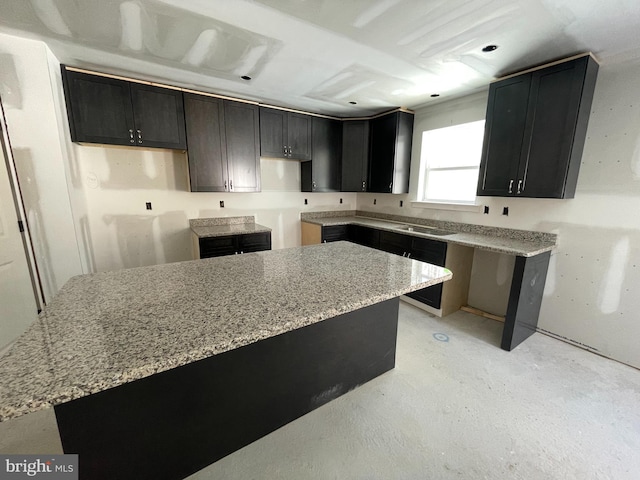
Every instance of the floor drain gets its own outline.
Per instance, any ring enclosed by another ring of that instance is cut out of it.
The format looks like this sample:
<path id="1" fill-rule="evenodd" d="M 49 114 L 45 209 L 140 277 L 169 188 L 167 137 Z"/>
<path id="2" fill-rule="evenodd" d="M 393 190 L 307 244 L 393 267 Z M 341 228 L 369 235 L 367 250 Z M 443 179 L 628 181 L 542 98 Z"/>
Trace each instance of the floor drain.
<path id="1" fill-rule="evenodd" d="M 442 333 L 436 333 L 432 336 L 437 340 L 443 342 L 447 342 L 449 341 L 449 337 L 446 334 Z"/>

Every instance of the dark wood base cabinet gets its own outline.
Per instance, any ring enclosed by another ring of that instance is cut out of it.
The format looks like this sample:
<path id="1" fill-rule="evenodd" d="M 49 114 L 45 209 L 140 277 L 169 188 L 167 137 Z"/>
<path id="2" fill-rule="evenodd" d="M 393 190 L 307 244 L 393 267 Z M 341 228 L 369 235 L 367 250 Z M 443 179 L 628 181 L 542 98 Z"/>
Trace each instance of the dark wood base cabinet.
<path id="1" fill-rule="evenodd" d="M 92 395 L 55 406 L 55 412 L 64 452 L 79 454 L 79 474 L 81 479 L 100 480 L 182 479 L 395 367 L 399 299 L 395 298 L 305 327 Z"/>
<path id="2" fill-rule="evenodd" d="M 257 233 L 199 238 L 198 241 L 199 258 L 201 259 L 221 256 L 256 252 L 260 251 L 271 250 L 271 232 L 260 232 Z"/>

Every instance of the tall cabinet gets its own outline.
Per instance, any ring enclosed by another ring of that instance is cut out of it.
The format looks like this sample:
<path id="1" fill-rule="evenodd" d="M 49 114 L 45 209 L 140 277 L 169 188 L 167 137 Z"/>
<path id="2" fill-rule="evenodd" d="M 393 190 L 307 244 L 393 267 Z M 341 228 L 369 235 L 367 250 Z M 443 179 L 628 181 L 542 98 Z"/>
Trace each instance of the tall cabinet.
<path id="1" fill-rule="evenodd" d="M 481 196 L 515 196 L 535 198 L 574 198 L 598 68 L 598 64 L 589 54 L 497 81 L 490 86 L 486 119 L 485 134 L 477 193 Z"/>
<path id="2" fill-rule="evenodd" d="M 185 115 L 189 147 L 188 154 L 191 190 L 195 192 L 255 192 L 260 190 L 259 145 L 259 111 L 256 105 L 220 99 L 220 98 L 185 93 Z"/>

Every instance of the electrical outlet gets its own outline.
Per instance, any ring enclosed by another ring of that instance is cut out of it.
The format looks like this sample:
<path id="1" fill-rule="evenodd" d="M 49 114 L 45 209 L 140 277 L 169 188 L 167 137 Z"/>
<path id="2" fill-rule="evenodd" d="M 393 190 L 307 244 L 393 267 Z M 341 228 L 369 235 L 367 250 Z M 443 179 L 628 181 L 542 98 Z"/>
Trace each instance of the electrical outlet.
<path id="1" fill-rule="evenodd" d="M 340 205 L 341 204 L 343 203 L 343 199 L 341 197 L 339 200 Z"/>
<path id="2" fill-rule="evenodd" d="M 484 206 L 484 214 L 489 214 L 489 206 Z"/>
<path id="3" fill-rule="evenodd" d="M 403 207 L 403 202 L 404 201 L 400 200 L 400 207 Z"/>
<path id="4" fill-rule="evenodd" d="M 148 210 L 152 210 L 152 206 L 151 202 L 146 202 L 146 209 Z"/>
<path id="5" fill-rule="evenodd" d="M 509 214 L 509 207 L 503 207 L 502 215 L 508 216 Z"/>
<path id="6" fill-rule="evenodd" d="M 304 204 L 307 205 L 308 205 L 308 199 L 305 198 L 304 200 Z"/>
<path id="7" fill-rule="evenodd" d="M 218 202 L 220 203 L 220 208 L 224 208 L 224 201 L 223 201 Z"/>
<path id="8" fill-rule="evenodd" d="M 376 205 L 376 199 L 373 200 L 373 205 Z"/>

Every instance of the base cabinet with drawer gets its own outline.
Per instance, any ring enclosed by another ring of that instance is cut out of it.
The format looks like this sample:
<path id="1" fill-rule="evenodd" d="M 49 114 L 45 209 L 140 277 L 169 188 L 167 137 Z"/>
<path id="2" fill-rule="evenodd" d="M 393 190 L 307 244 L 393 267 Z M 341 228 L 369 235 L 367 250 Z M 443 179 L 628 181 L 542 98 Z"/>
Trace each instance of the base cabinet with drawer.
<path id="1" fill-rule="evenodd" d="M 201 259 L 229 255 L 248 253 L 269 250 L 271 250 L 271 232 L 260 232 L 258 233 L 252 233 L 199 238 L 194 236 L 194 243 L 197 243 L 197 256 Z"/>

